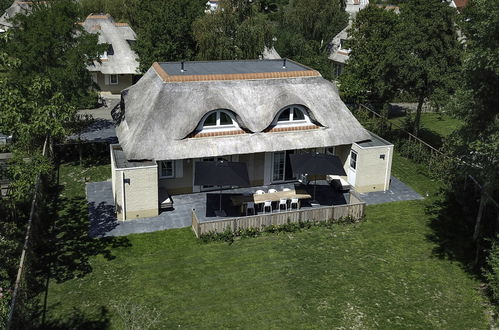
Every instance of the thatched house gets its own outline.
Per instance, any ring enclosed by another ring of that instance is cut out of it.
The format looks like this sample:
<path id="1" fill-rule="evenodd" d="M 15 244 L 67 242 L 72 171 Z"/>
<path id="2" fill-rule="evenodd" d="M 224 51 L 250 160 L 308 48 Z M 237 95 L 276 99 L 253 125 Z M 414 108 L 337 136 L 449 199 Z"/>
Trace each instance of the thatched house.
<path id="1" fill-rule="evenodd" d="M 85 30 L 90 33 L 97 33 L 99 36 L 99 44 L 107 43 L 109 46 L 107 50 L 100 58 L 100 63 L 96 61 L 86 68 L 91 71 L 94 82 L 99 86 L 101 91 L 119 94 L 124 89 L 132 85 L 137 79 L 139 74 L 138 69 L 139 65 L 136 54 L 130 47 L 136 39 L 136 34 L 127 23 L 116 23 L 110 15 L 99 14 L 97 15 L 89 15 L 82 24 Z"/>
<path id="2" fill-rule="evenodd" d="M 6 9 L 6 11 L 0 17 L 0 33 L 2 33 L 9 29 L 15 27 L 13 21 L 12 23 L 12 18 L 18 14 L 22 14 L 27 15 L 32 11 L 33 1 L 14 1 L 10 7 Z"/>
<path id="3" fill-rule="evenodd" d="M 213 187 L 194 186 L 194 163 L 205 160 L 224 159 L 246 163 L 251 184 L 257 186 L 296 180 L 290 168 L 289 155 L 297 152 L 312 151 L 336 154 L 340 157 L 348 174 L 344 179 L 359 191 L 388 190 L 393 146 L 385 141 L 374 137 L 362 127 L 341 100 L 333 84 L 323 78 L 319 72 L 289 60 L 252 60 L 246 61 L 189 62 L 183 63 L 155 63 L 136 84 L 123 91 L 121 105 L 114 115 L 117 122 L 117 134 L 120 144 L 111 146 L 113 191 L 119 220 L 157 215 L 163 197 L 159 192 L 166 191 L 171 195 L 204 191 Z"/>
<path id="4" fill-rule="evenodd" d="M 348 32 L 352 25 L 352 21 L 350 20 L 346 28 L 345 28 L 336 35 L 330 43 L 329 46 L 330 51 L 328 59 L 331 60 L 332 74 L 335 79 L 342 74 L 347 61 L 348 61 L 351 51 L 352 50 L 345 45 L 350 38 Z"/>

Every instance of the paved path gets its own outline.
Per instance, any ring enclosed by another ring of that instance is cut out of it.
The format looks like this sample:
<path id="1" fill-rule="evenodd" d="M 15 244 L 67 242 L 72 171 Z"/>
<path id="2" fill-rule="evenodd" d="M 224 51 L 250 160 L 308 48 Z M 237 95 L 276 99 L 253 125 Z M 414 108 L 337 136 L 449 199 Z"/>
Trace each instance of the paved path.
<path id="1" fill-rule="evenodd" d="M 114 122 L 111 115 L 111 111 L 120 101 L 119 95 L 114 97 L 114 95 L 105 97 L 105 105 L 95 109 L 86 109 L 77 111 L 79 115 L 91 115 L 94 119 L 93 123 L 84 129 L 79 136 L 75 135 L 68 137 L 68 140 L 76 140 L 79 138 L 85 142 L 96 142 L 117 143 L 118 141 L 116 134 Z"/>
<path id="2" fill-rule="evenodd" d="M 209 221 L 215 219 L 214 211 L 219 208 L 220 197 L 219 192 L 207 192 L 173 196 L 174 209 L 165 211 L 155 217 L 122 221 L 117 221 L 112 192 L 112 186 L 111 181 L 87 183 L 86 188 L 87 201 L 89 205 L 90 237 L 121 236 L 138 233 L 152 232 L 162 230 L 187 227 L 191 226 L 191 213 L 194 208 L 200 221 Z M 424 199 L 423 197 L 396 178 L 392 177 L 390 190 L 383 192 L 373 192 L 365 194 L 361 194 L 361 198 L 369 205 L 399 201 Z M 222 192 L 222 208 L 227 211 L 228 216 L 237 216 L 239 211 L 231 205 L 230 198 L 231 194 L 245 192 L 250 188 L 242 188 Z M 334 197 L 324 195 L 320 190 L 331 191 L 329 187 L 319 185 L 317 189 L 317 199 L 323 198 L 330 201 L 334 199 L 333 204 L 345 204 L 345 196 L 339 195 Z M 293 188 L 294 184 L 290 184 L 256 187 L 250 189 L 262 189 L 266 191 L 270 188 L 281 190 L 285 188 Z"/>
<path id="3" fill-rule="evenodd" d="M 378 204 L 401 201 L 414 200 L 420 200 L 424 198 L 411 188 L 396 178 L 392 176 L 391 178 L 390 189 L 386 191 L 382 191 L 360 194 L 361 198 L 365 201 L 367 205 L 371 205 Z"/>

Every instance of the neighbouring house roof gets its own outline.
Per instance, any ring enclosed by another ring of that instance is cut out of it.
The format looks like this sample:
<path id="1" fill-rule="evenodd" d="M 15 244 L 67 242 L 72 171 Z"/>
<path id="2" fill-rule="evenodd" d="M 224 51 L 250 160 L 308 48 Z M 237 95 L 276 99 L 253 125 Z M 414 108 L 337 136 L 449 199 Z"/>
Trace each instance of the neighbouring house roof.
<path id="1" fill-rule="evenodd" d="M 467 6 L 469 0 L 452 0 L 450 4 L 452 6 L 450 7 L 458 8 L 456 9 L 460 10 Z"/>
<path id="2" fill-rule="evenodd" d="M 121 109 L 115 118 L 117 122 L 117 137 L 128 160 L 162 160 L 196 158 L 320 147 L 346 144 L 370 139 L 370 135 L 353 116 L 341 100 L 333 84 L 326 80 L 316 71 L 289 60 L 283 70 L 283 60 L 253 60 L 248 61 L 186 62 L 184 67 L 186 71 L 181 73 L 181 63 L 155 63 L 137 83 L 123 92 Z M 241 129 L 237 131 L 193 135 L 202 118 L 209 112 L 217 109 L 227 109 L 232 111 Z M 268 129 L 280 110 L 294 104 L 303 105 L 308 111 L 313 123 L 307 126 Z"/>
<path id="3" fill-rule="evenodd" d="M 341 49 L 341 40 L 346 40 L 350 39 L 350 38 L 347 32 L 352 26 L 352 21 L 350 20 L 347 26 L 334 37 L 330 43 L 330 54 L 328 58 L 333 61 L 341 63 L 345 63 L 349 59 L 350 49 Z"/>
<path id="4" fill-rule="evenodd" d="M 138 68 L 139 64 L 136 60 L 137 56 L 129 44 L 136 40 L 136 34 L 127 23 L 116 23 L 110 15 L 98 14 L 100 15 L 89 15 L 82 24 L 85 30 L 90 33 L 99 33 L 99 43 L 107 43 L 111 45 L 115 54 L 107 54 L 107 58 L 102 58 L 100 63 L 94 61 L 94 64 L 87 67 L 89 71 L 98 71 L 104 74 L 133 74 L 138 73 Z"/>
<path id="5" fill-rule="evenodd" d="M 369 0 L 346 0 L 346 6 L 345 11 L 351 16 L 355 16 L 356 13 L 364 8 L 369 4 Z"/>
<path id="6" fill-rule="evenodd" d="M 281 57 L 273 46 L 272 48 L 265 47 L 263 53 L 262 52 L 262 57 L 264 60 L 281 59 Z"/>
<path id="7" fill-rule="evenodd" d="M 14 1 L 10 7 L 6 9 L 6 10 L 0 18 L 0 27 L 2 30 L 6 30 L 15 26 L 10 20 L 16 15 L 19 14 L 29 14 L 32 9 L 33 2 L 29 1 Z"/>

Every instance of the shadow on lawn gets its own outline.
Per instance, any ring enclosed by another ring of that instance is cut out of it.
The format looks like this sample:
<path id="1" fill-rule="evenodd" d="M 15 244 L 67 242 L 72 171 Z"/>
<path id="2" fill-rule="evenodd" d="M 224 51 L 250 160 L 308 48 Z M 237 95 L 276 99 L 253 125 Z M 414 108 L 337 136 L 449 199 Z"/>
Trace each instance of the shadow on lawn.
<path id="1" fill-rule="evenodd" d="M 32 328 L 38 330 L 64 330 L 68 329 L 83 330 L 89 330 L 108 329 L 110 326 L 110 321 L 107 308 L 101 306 L 100 309 L 99 314 L 94 316 L 90 316 L 86 315 L 78 309 L 74 309 L 68 316 L 63 318 L 53 319 L 47 321 L 42 325 Z"/>
<path id="2" fill-rule="evenodd" d="M 74 198 L 60 198 L 55 202 L 56 206 L 52 213 L 54 221 L 52 225 L 47 232 L 47 241 L 51 244 L 47 244 L 40 258 L 40 270 L 59 283 L 75 278 L 80 278 L 93 271 L 92 270 L 90 258 L 97 255 L 101 255 L 108 260 L 115 259 L 110 249 L 120 247 L 127 247 L 132 246 L 126 237 L 107 237 L 96 239 L 89 237 L 89 226 L 87 202 L 83 197 L 76 197 Z"/>
<path id="3" fill-rule="evenodd" d="M 433 254 L 440 258 L 460 262 L 464 268 L 471 274 L 476 275 L 473 265 L 475 254 L 475 244 L 472 239 L 473 227 L 474 225 L 467 213 L 455 199 L 453 195 L 443 194 L 439 198 L 427 205 L 426 212 L 431 218 L 429 225 L 433 232 L 426 237 L 430 240 L 438 245 L 433 249 Z"/>

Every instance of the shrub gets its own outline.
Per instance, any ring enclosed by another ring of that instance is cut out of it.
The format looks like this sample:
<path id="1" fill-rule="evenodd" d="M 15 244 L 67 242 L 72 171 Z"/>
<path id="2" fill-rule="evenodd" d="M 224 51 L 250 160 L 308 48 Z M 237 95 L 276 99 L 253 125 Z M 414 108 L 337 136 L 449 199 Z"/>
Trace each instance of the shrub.
<path id="1" fill-rule="evenodd" d="M 496 306 L 496 309 L 499 302 L 499 243 L 497 237 L 493 242 L 490 252 L 486 260 L 486 265 L 484 268 L 483 273 L 486 280 L 491 297 L 492 300 Z"/>

